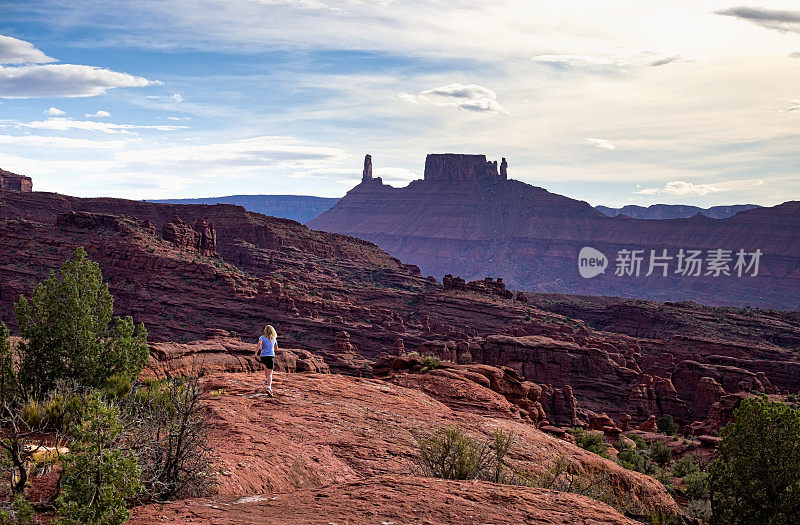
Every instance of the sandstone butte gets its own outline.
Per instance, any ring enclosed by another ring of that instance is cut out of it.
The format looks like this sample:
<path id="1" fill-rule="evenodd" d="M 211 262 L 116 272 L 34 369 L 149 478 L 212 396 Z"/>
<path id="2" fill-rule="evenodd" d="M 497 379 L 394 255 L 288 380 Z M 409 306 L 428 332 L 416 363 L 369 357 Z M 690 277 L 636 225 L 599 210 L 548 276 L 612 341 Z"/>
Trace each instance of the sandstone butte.
<path id="1" fill-rule="evenodd" d="M 474 523 L 530 521 L 532 515 L 551 523 L 627 523 L 615 510 L 580 496 L 474 482 L 450 482 L 413 477 L 413 430 L 453 423 L 480 434 L 499 424 L 524 437 L 511 460 L 539 469 L 560 455 L 612 479 L 646 510 L 674 508 L 674 503 L 656 482 L 582 451 L 563 439 L 565 426 L 581 425 L 602 430 L 611 437 L 638 427 L 650 432 L 660 414 L 671 413 L 686 431 L 713 447 L 711 434 L 728 421 L 739 399 L 760 391 L 778 399 L 800 390 L 800 313 L 758 309 L 712 308 L 689 302 L 657 303 L 639 300 L 513 292 L 499 279 L 426 278 L 416 266 L 402 263 L 369 242 L 337 234 L 314 231 L 292 221 L 262 216 L 231 205 L 171 205 L 112 199 L 82 199 L 47 193 L 0 190 L 0 319 L 14 328 L 13 303 L 82 245 L 99 264 L 115 298 L 115 310 L 147 325 L 152 351 L 148 374 L 176 373 L 201 360 L 206 368 L 205 387 L 224 395 L 210 398 L 214 442 L 223 462 L 218 496 L 136 510 L 139 523 L 164 519 L 227 522 L 314 521 L 319 508 L 337 522 L 370 522 L 453 522 L 452 516 L 474 516 Z M 278 327 L 283 349 L 282 371 L 275 388 L 284 392 L 270 404 L 262 397 L 251 345 L 267 320 Z M 440 356 L 441 368 L 422 374 L 411 351 Z M 385 520 L 372 519 L 386 508 L 395 514 Z M 420 511 L 419 492 L 432 495 L 428 498 Z"/>
<path id="2" fill-rule="evenodd" d="M 800 202 L 792 201 L 777 206 L 747 210 L 726 219 L 713 219 L 700 214 L 685 219 L 649 220 L 605 216 L 585 202 L 568 198 L 508 177 L 508 163 L 503 159 L 498 173 L 497 162 L 488 162 L 483 155 L 431 154 L 426 159 L 424 177 L 402 188 L 391 187 L 372 175 L 371 162 L 361 181 L 330 209 L 306 224 L 313 229 L 340 233 L 368 240 L 405 262 L 418 265 L 424 273 L 440 278 L 449 273 L 471 280 L 500 276 L 512 288 L 528 291 L 631 297 L 663 301 L 695 300 L 719 306 L 760 307 L 794 310 L 800 308 Z M 752 252 L 758 249 L 763 252 L 757 277 L 718 276 L 689 277 L 674 273 L 678 250 L 723 250 Z M 611 263 L 605 273 L 587 280 L 579 276 L 577 265 L 579 251 L 587 245 L 601 251 Z M 639 278 L 614 276 L 617 252 L 623 250 L 644 250 L 645 257 Z M 673 257 L 671 268 L 665 277 L 659 267 L 647 278 L 650 250 Z"/>

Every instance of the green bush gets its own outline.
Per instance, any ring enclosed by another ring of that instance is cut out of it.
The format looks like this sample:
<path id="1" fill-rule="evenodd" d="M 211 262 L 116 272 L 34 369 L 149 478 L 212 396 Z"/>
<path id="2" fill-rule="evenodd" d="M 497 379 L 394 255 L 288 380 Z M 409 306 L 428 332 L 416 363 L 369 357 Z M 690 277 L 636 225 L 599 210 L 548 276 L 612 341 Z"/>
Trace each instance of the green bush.
<path id="1" fill-rule="evenodd" d="M 649 452 L 650 458 L 657 464 L 662 467 L 666 466 L 671 461 L 672 455 L 672 450 L 661 441 L 655 441 L 650 445 Z"/>
<path id="2" fill-rule="evenodd" d="M 132 450 L 138 458 L 143 488 L 140 498 L 159 501 L 207 495 L 213 488 L 214 484 L 212 451 L 208 443 L 207 418 L 201 398 L 202 390 L 196 377 L 145 382 L 123 401 L 123 417 L 126 427 L 122 440 L 126 447 Z"/>
<path id="3" fill-rule="evenodd" d="M 88 396 L 84 421 L 72 425 L 71 432 L 76 441 L 72 445 L 70 454 L 65 457 L 60 481 L 61 493 L 56 501 L 59 517 L 55 522 L 59 525 L 117 525 L 126 522 L 130 514 L 126 506 L 126 499 L 133 498 L 140 492 L 139 471 L 136 458 L 131 452 L 119 449 L 117 440 L 123 429 L 117 408 L 107 404 L 96 394 Z"/>
<path id="4" fill-rule="evenodd" d="M 35 521 L 34 519 L 35 511 L 28 501 L 22 495 L 18 495 L 12 503 L 11 508 L 0 509 L 0 525 L 34 525 Z"/>
<path id="5" fill-rule="evenodd" d="M 574 438 L 577 445 L 582 448 L 608 459 L 609 457 L 608 449 L 605 443 L 603 433 L 599 431 L 588 431 L 576 426 L 570 431 Z"/>
<path id="6" fill-rule="evenodd" d="M 147 361 L 146 331 L 143 325 L 135 326 L 131 317 L 113 317 L 113 299 L 105 284 L 98 264 L 88 259 L 84 250 L 78 247 L 73 258 L 65 262 L 58 273 L 53 272 L 35 287 L 29 301 L 22 295 L 14 305 L 19 327 L 23 340 L 17 347 L 16 366 L 16 380 L 25 398 L 38 398 L 55 388 L 57 382 L 64 380 L 74 381 L 80 385 L 97 388 L 105 387 L 109 378 L 116 375 L 135 379 Z"/>
<path id="7" fill-rule="evenodd" d="M 657 423 L 657 428 L 658 432 L 668 435 L 675 435 L 678 430 L 678 425 L 674 421 L 672 416 L 668 414 L 663 414 L 658 418 Z"/>
<path id="8" fill-rule="evenodd" d="M 786 525 L 800 523 L 800 411 L 783 404 L 757 398 L 744 399 L 734 413 L 734 422 L 729 424 L 723 429 L 718 458 L 710 465 L 709 480 L 713 522 L 717 524 L 741 524 Z"/>
<path id="9" fill-rule="evenodd" d="M 632 445 L 627 439 L 620 437 L 613 445 L 618 452 L 622 452 L 627 450 L 631 450 L 634 448 L 635 444 Z"/>
<path id="10" fill-rule="evenodd" d="M 699 472 L 701 469 L 695 457 L 691 454 L 687 454 L 677 460 L 672 462 L 671 469 L 675 476 L 681 478 L 689 474 Z"/>
<path id="11" fill-rule="evenodd" d="M 645 440 L 641 436 L 634 434 L 630 434 L 632 435 L 626 436 L 634 442 L 637 448 L 643 450 L 647 448 L 647 444 Z"/>
<path id="12" fill-rule="evenodd" d="M 708 499 L 710 495 L 709 491 L 708 474 L 705 472 L 699 470 L 685 475 L 682 480 L 687 498 L 692 499 Z"/>
<path id="13" fill-rule="evenodd" d="M 457 480 L 482 479 L 501 483 L 505 481 L 504 468 L 504 459 L 512 444 L 513 435 L 498 430 L 492 433 L 491 438 L 482 443 L 466 434 L 457 426 L 439 430 L 418 440 L 420 453 L 422 475 L 432 477 Z"/>
<path id="14" fill-rule="evenodd" d="M 426 371 L 431 370 L 438 368 L 440 363 L 440 359 L 434 356 L 428 355 L 423 358 L 422 363 L 422 372 Z"/>
<path id="15" fill-rule="evenodd" d="M 672 481 L 672 475 L 667 469 L 657 468 L 655 473 L 652 476 L 658 481 L 671 493 L 673 492 Z"/>
<path id="16" fill-rule="evenodd" d="M 13 360 L 9 336 L 9 331 L 7 327 L 4 323 L 0 322 L 0 406 L 7 404 L 10 400 L 14 398 L 17 392 L 16 378 L 14 373 Z"/>

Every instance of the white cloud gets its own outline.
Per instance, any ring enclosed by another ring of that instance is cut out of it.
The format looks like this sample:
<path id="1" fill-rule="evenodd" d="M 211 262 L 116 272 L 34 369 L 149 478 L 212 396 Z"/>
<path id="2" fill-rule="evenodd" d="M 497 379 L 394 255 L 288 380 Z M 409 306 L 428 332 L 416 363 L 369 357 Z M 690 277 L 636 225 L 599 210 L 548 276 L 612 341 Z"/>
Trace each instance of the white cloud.
<path id="1" fill-rule="evenodd" d="M 662 187 L 641 188 L 632 192 L 636 194 L 647 195 L 661 195 L 677 197 L 696 196 L 704 196 L 709 194 L 755 186 L 760 186 L 764 184 L 764 179 L 751 179 L 749 180 L 730 181 L 712 184 L 696 184 L 684 181 L 669 181 Z"/>
<path id="2" fill-rule="evenodd" d="M 43 114 L 47 115 L 48 116 L 55 117 L 64 115 L 65 113 L 64 111 L 54 107 L 50 107 L 49 109 L 44 111 Z"/>
<path id="3" fill-rule="evenodd" d="M 0 144 L 4 144 L 36 147 L 59 148 L 107 149 L 121 149 L 138 139 L 126 140 L 110 140 L 100 141 L 62 137 L 31 135 L 23 135 L 19 136 L 11 135 L 0 135 Z"/>
<path id="4" fill-rule="evenodd" d="M 241 140 L 200 145 L 178 145 L 160 148 L 128 150 L 117 153 L 115 157 L 117 161 L 123 163 L 126 170 L 147 171 L 155 173 L 192 171 L 201 174 L 214 173 L 218 174 L 257 170 L 268 168 L 281 168 L 299 170 L 329 167 L 345 159 L 346 155 L 341 149 L 324 146 L 308 145 L 297 139 L 291 137 L 271 136 L 262 136 Z"/>
<path id="5" fill-rule="evenodd" d="M 598 148 L 609 150 L 616 150 L 616 145 L 609 141 L 604 139 L 598 138 L 587 138 L 586 143 L 590 144 Z"/>
<path id="6" fill-rule="evenodd" d="M 507 110 L 497 102 L 496 93 L 491 89 L 475 84 L 461 84 L 455 83 L 419 92 L 415 95 L 404 93 L 400 93 L 397 97 L 401 100 L 414 103 L 426 103 L 431 105 L 453 107 L 470 111 L 486 113 L 486 112 L 507 115 Z"/>
<path id="7" fill-rule="evenodd" d="M 142 87 L 152 84 L 147 79 L 98 67 L 67 64 L 48 64 L 44 65 L 28 65 L 16 67 L 8 67 L 0 66 L 0 98 L 74 97 L 88 97 L 102 94 L 113 88 L 128 87 Z"/>
<path id="8" fill-rule="evenodd" d="M 40 64 L 54 62 L 55 60 L 36 48 L 29 42 L 6 36 L 0 35 L 0 64 L 22 64 L 27 63 Z"/>
<path id="9" fill-rule="evenodd" d="M 679 54 L 664 55 L 649 51 L 635 52 L 630 52 L 623 49 L 618 49 L 613 52 L 594 55 L 566 54 L 553 54 L 537 55 L 531 58 L 532 62 L 542 63 L 562 67 L 589 71 L 596 70 L 618 70 L 625 71 L 629 68 L 654 67 L 664 66 L 676 62 L 685 62 L 690 60 Z"/>
<path id="10" fill-rule="evenodd" d="M 92 114 L 85 114 L 85 118 L 107 118 L 112 117 L 110 113 L 104 110 L 98 110 L 96 113 Z"/>
<path id="11" fill-rule="evenodd" d="M 147 96 L 147 99 L 157 101 L 162 101 L 179 103 L 184 101 L 184 96 L 178 93 L 174 93 L 168 96 L 160 95 L 153 95 Z"/>
<path id="12" fill-rule="evenodd" d="M 64 118 L 53 118 L 42 121 L 36 121 L 19 124 L 22 126 L 29 128 L 50 130 L 57 131 L 65 131 L 73 129 L 79 130 L 99 132 L 113 134 L 132 134 L 136 132 L 130 130 L 145 129 L 149 129 L 161 131 L 173 131 L 187 128 L 187 126 L 163 125 L 145 125 L 117 124 L 104 122 L 88 121 L 82 121 Z"/>

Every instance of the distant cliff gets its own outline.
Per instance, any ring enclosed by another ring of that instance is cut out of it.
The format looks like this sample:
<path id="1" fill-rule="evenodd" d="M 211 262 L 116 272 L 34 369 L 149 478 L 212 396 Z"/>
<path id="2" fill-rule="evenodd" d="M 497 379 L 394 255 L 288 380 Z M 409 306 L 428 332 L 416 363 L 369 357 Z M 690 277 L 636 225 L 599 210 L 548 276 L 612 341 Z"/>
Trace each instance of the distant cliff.
<path id="1" fill-rule="evenodd" d="M 290 219 L 302 223 L 307 222 L 332 207 L 340 199 L 308 196 L 286 195 L 234 195 L 230 196 L 201 198 L 152 200 L 148 202 L 161 203 L 186 204 L 232 204 L 241 206 L 249 211 L 280 218 Z"/>
<path id="2" fill-rule="evenodd" d="M 752 209 L 721 220 L 700 215 L 667 221 L 634 219 L 626 216 L 608 217 L 585 202 L 558 195 L 518 181 L 505 179 L 483 156 L 465 155 L 428 156 L 424 179 L 411 182 L 406 188 L 395 188 L 366 177 L 329 210 L 307 224 L 312 228 L 356 237 L 373 242 L 403 262 L 418 265 L 423 272 L 440 278 L 449 273 L 470 280 L 501 276 L 510 288 L 540 292 L 619 296 L 665 301 L 692 300 L 715 305 L 766 307 L 794 310 L 800 308 L 800 202 L 788 202 L 779 206 Z M 579 270 L 579 254 L 585 248 L 593 249 L 586 258 L 587 269 Z M 686 259 L 694 252 L 696 266 L 689 267 Z M 748 266 L 758 257 L 758 267 Z"/>
<path id="3" fill-rule="evenodd" d="M 622 214 L 633 218 L 642 219 L 667 219 L 688 218 L 698 214 L 717 219 L 722 219 L 730 217 L 739 212 L 759 207 L 758 205 L 750 204 L 719 206 L 715 206 L 708 208 L 701 208 L 696 206 L 684 205 L 655 204 L 647 207 L 632 205 L 628 205 L 621 208 L 615 208 L 599 205 L 594 207 L 605 215 L 611 217 Z"/>
<path id="4" fill-rule="evenodd" d="M 0 189 L 4 189 L 27 192 L 32 192 L 32 179 L 26 176 L 20 175 L 0 169 Z"/>

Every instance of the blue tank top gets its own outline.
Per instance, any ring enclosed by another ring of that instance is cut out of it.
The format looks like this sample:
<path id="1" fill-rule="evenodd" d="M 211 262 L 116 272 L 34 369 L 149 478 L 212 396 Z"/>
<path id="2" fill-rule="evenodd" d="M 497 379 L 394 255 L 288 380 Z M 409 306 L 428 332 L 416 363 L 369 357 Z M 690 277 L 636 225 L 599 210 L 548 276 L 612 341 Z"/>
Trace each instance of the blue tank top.
<path id="1" fill-rule="evenodd" d="M 261 345 L 261 349 L 260 356 L 275 356 L 274 350 L 276 345 L 276 341 L 272 341 L 267 337 L 262 335 L 259 339 Z"/>

